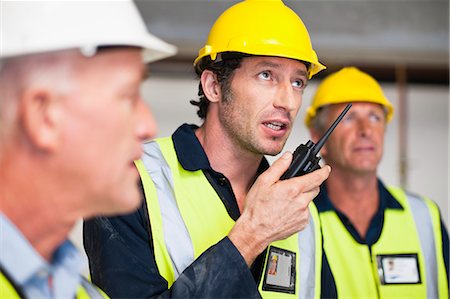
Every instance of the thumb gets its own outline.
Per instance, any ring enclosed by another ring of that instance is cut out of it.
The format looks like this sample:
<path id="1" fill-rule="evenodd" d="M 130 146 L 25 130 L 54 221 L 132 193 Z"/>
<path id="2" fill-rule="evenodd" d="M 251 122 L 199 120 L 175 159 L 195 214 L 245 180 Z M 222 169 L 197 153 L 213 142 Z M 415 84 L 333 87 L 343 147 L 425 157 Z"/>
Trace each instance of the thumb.
<path id="1" fill-rule="evenodd" d="M 292 153 L 288 152 L 286 152 L 272 164 L 260 177 L 262 179 L 267 183 L 274 183 L 278 181 L 282 175 L 288 168 L 292 160 Z"/>

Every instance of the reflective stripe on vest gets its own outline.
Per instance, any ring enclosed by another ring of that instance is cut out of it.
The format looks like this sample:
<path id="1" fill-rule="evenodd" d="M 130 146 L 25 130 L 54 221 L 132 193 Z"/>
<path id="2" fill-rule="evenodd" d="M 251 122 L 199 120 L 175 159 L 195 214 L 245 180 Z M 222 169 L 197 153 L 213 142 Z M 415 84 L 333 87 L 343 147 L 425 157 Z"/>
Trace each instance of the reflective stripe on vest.
<path id="1" fill-rule="evenodd" d="M 410 196 L 406 196 L 404 192 L 399 189 L 389 188 L 390 192 L 399 202 L 403 206 L 404 210 L 387 209 L 385 212 L 383 229 L 378 241 L 370 248 L 366 245 L 356 242 L 341 221 L 334 211 L 327 211 L 320 214 L 325 250 L 331 270 L 335 280 L 338 296 L 342 298 L 355 297 L 380 298 L 447 298 L 448 294 L 443 288 L 444 283 L 446 288 L 446 277 L 441 245 L 437 246 L 436 238 L 441 235 L 434 225 L 435 220 L 439 221 L 439 215 L 433 215 L 423 200 Z M 417 254 L 421 284 L 382 284 L 378 274 L 377 255 L 395 255 L 398 254 Z"/>
<path id="2" fill-rule="evenodd" d="M 96 299 L 104 299 L 109 297 L 90 282 L 86 279 L 83 276 L 81 279 L 80 286 L 78 289 L 77 295 L 76 299 L 89 299 L 87 298 Z"/>
<path id="3" fill-rule="evenodd" d="M 424 256 L 426 275 L 426 281 L 431 283 L 427 283 L 427 298 L 448 298 L 448 279 L 445 267 L 445 263 L 443 257 L 442 237 L 441 224 L 439 210 L 434 202 L 427 198 L 420 198 L 410 194 L 405 194 L 404 191 L 398 188 L 390 187 L 389 190 L 396 198 L 407 197 L 413 216 L 416 225 L 416 229 L 419 236 L 422 251 Z"/>
<path id="4" fill-rule="evenodd" d="M 97 299 L 104 299 L 108 297 L 93 285 L 86 280 L 83 277 L 80 283 L 81 284 L 78 288 L 76 298 L 79 299 L 90 299 L 88 298 Z M 3 273 L 0 273 L 0 298 L 6 298 L 10 299 L 17 298 L 23 298 L 18 293 L 25 293 L 21 290 L 16 290 L 12 283 L 9 281 Z"/>
<path id="5" fill-rule="evenodd" d="M 288 249 L 297 253 L 296 267 L 297 271 L 297 276 L 296 293 L 298 293 L 298 298 L 320 298 L 321 274 L 320 270 L 322 266 L 322 240 L 320 228 L 316 228 L 318 216 L 318 212 L 316 207 L 312 202 L 309 207 L 310 215 L 310 222 L 303 231 L 288 238 L 287 239 L 273 242 L 271 245 L 281 248 Z M 276 293 L 262 290 L 263 282 L 261 279 L 258 289 L 264 298 L 286 298 L 291 295 L 283 293 Z M 266 272 L 268 264 L 268 251 L 266 255 L 263 271 L 262 273 Z"/>
<path id="6" fill-rule="evenodd" d="M 153 244 L 156 262 L 160 274 L 167 280 L 169 288 L 184 269 L 188 266 L 207 249 L 217 243 L 227 235 L 235 223 L 228 214 L 220 198 L 201 170 L 197 171 L 187 171 L 179 164 L 171 137 L 166 137 L 144 144 L 144 154 L 141 160 L 135 162 L 143 183 L 153 237 Z M 261 293 L 264 298 L 277 297 L 317 298 L 320 294 L 319 271 L 314 271 L 315 267 L 321 266 L 321 253 L 314 256 L 316 243 L 321 249 L 321 237 L 311 224 L 308 230 L 285 240 L 275 242 L 271 245 L 295 252 L 297 256 L 296 295 L 276 292 L 262 291 Z M 318 218 L 316 209 L 311 209 L 311 214 Z"/>

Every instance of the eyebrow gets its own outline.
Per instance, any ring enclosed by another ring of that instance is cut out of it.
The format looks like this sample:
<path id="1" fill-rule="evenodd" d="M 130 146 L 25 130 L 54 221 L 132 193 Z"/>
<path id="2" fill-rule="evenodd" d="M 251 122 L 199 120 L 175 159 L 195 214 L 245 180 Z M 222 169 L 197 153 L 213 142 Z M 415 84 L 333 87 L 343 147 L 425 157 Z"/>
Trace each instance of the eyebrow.
<path id="1" fill-rule="evenodd" d="M 256 66 L 259 67 L 263 67 L 280 68 L 281 66 L 281 64 L 265 61 L 261 61 L 263 62 L 259 62 Z M 298 69 L 296 72 L 297 75 L 308 77 L 307 72 L 308 71 L 305 71 Z"/>
<path id="2" fill-rule="evenodd" d="M 280 64 L 266 61 L 262 61 L 256 64 L 257 67 L 267 67 L 280 68 L 281 66 Z"/>

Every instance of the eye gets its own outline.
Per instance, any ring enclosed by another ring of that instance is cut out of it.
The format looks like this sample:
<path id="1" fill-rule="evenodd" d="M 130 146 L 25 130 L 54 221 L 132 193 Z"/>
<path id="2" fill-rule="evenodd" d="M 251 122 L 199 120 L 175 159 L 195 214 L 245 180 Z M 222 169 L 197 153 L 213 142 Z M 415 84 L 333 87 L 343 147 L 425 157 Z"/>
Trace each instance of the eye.
<path id="1" fill-rule="evenodd" d="M 348 114 L 342 119 L 342 123 L 351 123 L 353 120 L 354 119 L 354 115 L 351 113 L 349 114 Z"/>
<path id="2" fill-rule="evenodd" d="M 140 90 L 138 89 L 132 89 L 134 90 L 129 90 L 122 95 L 122 99 L 128 103 L 134 106 L 141 98 Z"/>
<path id="3" fill-rule="evenodd" d="M 373 123 L 378 123 L 382 121 L 382 116 L 374 113 L 373 113 L 369 115 L 369 120 Z"/>
<path id="4" fill-rule="evenodd" d="M 303 89 L 306 85 L 304 81 L 305 80 L 295 80 L 292 84 L 292 86 L 296 88 L 300 88 Z"/>
<path id="5" fill-rule="evenodd" d="M 261 78 L 263 80 L 270 80 L 271 76 L 270 72 L 266 71 L 264 71 L 260 73 L 259 72 L 258 77 Z"/>

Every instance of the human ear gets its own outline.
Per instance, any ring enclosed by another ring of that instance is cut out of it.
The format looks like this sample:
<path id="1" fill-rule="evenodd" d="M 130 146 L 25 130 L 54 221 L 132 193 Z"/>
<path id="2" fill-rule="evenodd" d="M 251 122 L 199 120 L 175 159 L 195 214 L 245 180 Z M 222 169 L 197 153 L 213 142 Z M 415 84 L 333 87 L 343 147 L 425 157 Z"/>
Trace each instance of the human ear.
<path id="1" fill-rule="evenodd" d="M 201 75 L 201 78 L 200 78 L 203 90 L 204 93 L 207 99 L 211 102 L 218 102 L 220 101 L 222 96 L 219 82 L 218 82 L 216 74 L 209 70 L 204 70 Z"/>
<path id="2" fill-rule="evenodd" d="M 31 145 L 44 151 L 53 151 L 58 145 L 60 135 L 61 109 L 57 94 L 50 89 L 42 87 L 33 87 L 27 89 L 22 93 L 19 110 L 19 118 L 22 126 L 23 134 Z"/>

